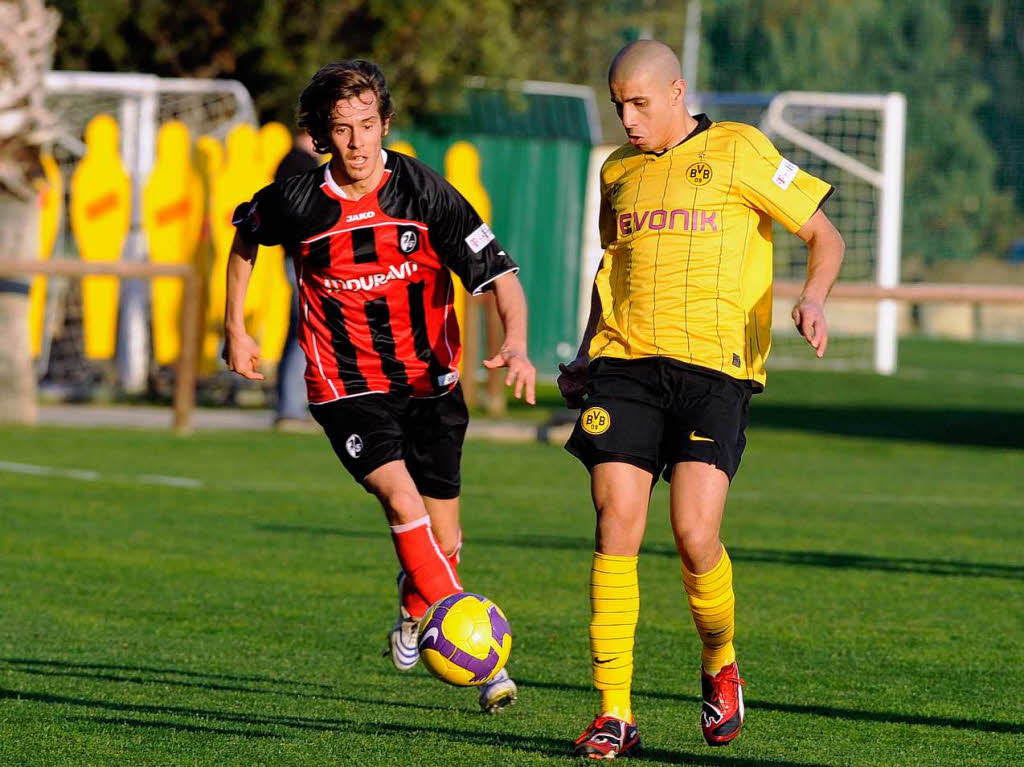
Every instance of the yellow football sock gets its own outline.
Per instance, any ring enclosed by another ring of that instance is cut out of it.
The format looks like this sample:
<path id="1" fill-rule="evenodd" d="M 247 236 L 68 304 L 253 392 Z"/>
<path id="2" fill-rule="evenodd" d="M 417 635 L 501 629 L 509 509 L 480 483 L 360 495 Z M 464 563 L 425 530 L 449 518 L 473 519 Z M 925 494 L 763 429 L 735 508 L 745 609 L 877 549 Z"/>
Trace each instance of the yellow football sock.
<path id="1" fill-rule="evenodd" d="M 702 574 L 690 573 L 683 565 L 683 581 L 693 619 L 703 644 L 702 653 L 702 666 L 707 673 L 715 675 L 725 666 L 735 661 L 735 651 L 732 642 L 735 630 L 735 600 L 732 584 L 732 572 L 731 561 L 723 546 L 721 558 L 711 570 Z"/>
<path id="2" fill-rule="evenodd" d="M 601 713 L 631 722 L 633 718 L 630 699 L 630 692 L 633 670 L 633 648 L 639 609 L 639 589 L 637 573 L 638 557 L 610 555 L 594 552 L 591 573 L 590 591 L 591 603 L 590 645 L 594 685 L 601 693 Z"/>

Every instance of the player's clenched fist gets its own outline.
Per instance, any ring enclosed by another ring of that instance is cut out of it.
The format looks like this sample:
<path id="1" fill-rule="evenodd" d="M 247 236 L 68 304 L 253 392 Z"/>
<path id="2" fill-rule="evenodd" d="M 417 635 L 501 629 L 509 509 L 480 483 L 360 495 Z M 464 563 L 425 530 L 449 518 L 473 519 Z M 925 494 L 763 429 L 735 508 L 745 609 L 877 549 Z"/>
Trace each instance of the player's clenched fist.
<path id="1" fill-rule="evenodd" d="M 247 334 L 225 336 L 224 352 L 222 356 L 229 369 L 245 378 L 252 380 L 264 380 L 264 375 L 258 371 L 260 359 L 260 350 L 258 344 Z"/>
<path id="2" fill-rule="evenodd" d="M 583 403 L 583 396 L 586 392 L 589 375 L 589 364 L 586 358 L 578 356 L 567 365 L 560 363 L 558 368 L 561 372 L 556 382 L 568 408 L 581 408 Z"/>

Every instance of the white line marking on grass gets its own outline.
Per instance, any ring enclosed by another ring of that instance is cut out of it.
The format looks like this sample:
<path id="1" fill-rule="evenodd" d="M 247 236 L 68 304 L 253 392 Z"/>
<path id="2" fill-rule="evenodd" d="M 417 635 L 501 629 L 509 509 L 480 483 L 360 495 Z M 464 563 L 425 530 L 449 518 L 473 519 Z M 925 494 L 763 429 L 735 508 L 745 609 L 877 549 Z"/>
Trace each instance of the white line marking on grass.
<path id="1" fill-rule="evenodd" d="M 48 475 L 53 473 L 53 470 L 49 467 L 28 464 L 0 461 L 0 470 L 16 473 L 38 475 Z"/>
<path id="2" fill-rule="evenodd" d="M 139 482 L 145 484 L 155 484 L 176 487 L 195 488 L 199 488 L 203 487 L 203 482 L 194 478 L 159 475 L 143 474 L 145 475 L 138 475 Z"/>
<path id="3" fill-rule="evenodd" d="M 106 481 L 118 483 L 157 485 L 195 489 L 202 488 L 204 484 L 201 480 L 185 477 L 150 474 L 133 475 L 127 474 L 103 474 L 92 470 L 65 468 L 5 461 L 0 461 L 0 472 L 16 473 L 37 476 L 52 476 L 89 482 Z"/>

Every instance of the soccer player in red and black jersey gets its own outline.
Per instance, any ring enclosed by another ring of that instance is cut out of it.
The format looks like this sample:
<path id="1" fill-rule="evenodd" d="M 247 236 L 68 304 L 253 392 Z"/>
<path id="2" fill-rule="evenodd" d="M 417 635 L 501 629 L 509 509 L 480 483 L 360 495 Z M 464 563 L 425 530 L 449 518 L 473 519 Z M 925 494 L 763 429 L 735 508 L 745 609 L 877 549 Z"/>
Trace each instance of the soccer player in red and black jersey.
<path id="1" fill-rule="evenodd" d="M 492 289 L 506 338 L 498 354 L 483 363 L 489 368 L 507 367 L 506 383 L 533 405 L 536 372 L 526 353 L 527 307 L 515 264 L 471 205 L 446 181 L 422 162 L 381 147 L 394 112 L 384 77 L 377 66 L 361 59 L 331 63 L 318 71 L 299 99 L 299 126 L 309 132 L 318 151 L 333 155 L 329 164 L 268 185 L 236 210 L 233 221 L 237 230 L 228 264 L 224 358 L 233 372 L 258 381 L 259 347 L 243 327 L 244 298 L 259 245 L 286 245 L 295 258 L 300 300 L 300 343 L 307 359 L 306 380 L 311 413 L 324 429 L 343 466 L 383 505 L 399 561 L 400 617 L 389 636 L 393 663 L 402 671 L 417 663 L 416 622 L 433 602 L 463 590 L 457 572 L 462 541 L 459 519 L 460 459 L 468 417 L 459 382 L 460 334 L 453 306 L 454 288 L 450 270 L 473 295 Z M 481 690 L 480 705 L 489 712 L 515 701 L 516 686 L 504 670 Z"/>

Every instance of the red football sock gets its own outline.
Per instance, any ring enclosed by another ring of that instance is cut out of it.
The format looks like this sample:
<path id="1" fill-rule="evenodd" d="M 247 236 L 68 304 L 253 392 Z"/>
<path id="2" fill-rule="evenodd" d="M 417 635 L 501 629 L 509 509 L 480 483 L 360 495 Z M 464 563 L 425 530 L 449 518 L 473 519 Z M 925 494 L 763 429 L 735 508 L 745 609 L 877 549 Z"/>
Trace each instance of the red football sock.
<path id="1" fill-rule="evenodd" d="M 429 608 L 432 603 L 427 601 L 415 588 L 411 579 L 406 572 L 406 576 L 402 582 L 402 591 L 401 600 L 403 608 L 414 618 L 421 618 Z M 458 578 L 457 568 L 459 564 L 462 546 L 462 535 L 460 530 L 457 546 L 451 555 L 445 555 L 451 567 L 455 572 L 456 578 Z"/>
<path id="2" fill-rule="evenodd" d="M 428 607 L 435 602 L 454 593 L 462 591 L 456 569 L 442 552 L 432 532 L 429 515 L 412 522 L 391 527 L 392 537 L 400 564 L 406 575 L 406 580 Z M 417 613 L 407 607 L 411 615 L 417 617 Z"/>

